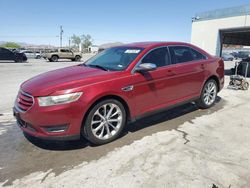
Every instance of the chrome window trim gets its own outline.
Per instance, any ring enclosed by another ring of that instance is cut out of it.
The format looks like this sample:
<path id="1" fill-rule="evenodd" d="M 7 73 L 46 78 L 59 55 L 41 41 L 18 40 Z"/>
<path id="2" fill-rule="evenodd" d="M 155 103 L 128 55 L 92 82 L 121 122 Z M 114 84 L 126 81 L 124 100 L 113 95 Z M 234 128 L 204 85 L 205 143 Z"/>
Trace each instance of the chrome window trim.
<path id="1" fill-rule="evenodd" d="M 150 50 L 145 54 L 141 58 L 134 67 L 131 72 L 131 74 L 135 74 L 135 70 L 141 62 L 144 57 L 154 50 L 161 48 L 162 48 L 166 47 L 168 52 L 169 58 L 169 59 L 171 62 L 171 64 L 169 65 L 163 66 L 161 67 L 166 67 L 168 66 L 180 64 L 185 63 L 192 63 L 198 61 L 207 60 L 208 58 L 208 56 L 193 48 L 187 45 L 181 44 L 177 44 L 175 45 L 165 45 L 156 47 Z M 205 59 L 198 60 L 194 60 L 180 63 L 176 63 L 174 64 L 172 59 L 171 56 L 170 52 L 169 47 L 178 47 L 178 46 L 182 47 L 186 47 L 190 49 L 192 49 L 202 54 L 205 58 Z"/>
<path id="2" fill-rule="evenodd" d="M 178 47 L 178 46 L 182 47 L 186 47 L 190 49 L 192 49 L 198 52 L 204 56 L 205 58 L 206 59 L 195 60 L 178 63 L 174 63 L 176 64 L 189 63 L 198 61 L 207 60 L 208 58 L 206 55 L 195 49 L 189 46 L 185 45 L 181 44 L 183 45 L 170 45 L 167 47 Z M 171 62 L 172 62 L 170 51 L 169 49 L 169 51 Z"/>

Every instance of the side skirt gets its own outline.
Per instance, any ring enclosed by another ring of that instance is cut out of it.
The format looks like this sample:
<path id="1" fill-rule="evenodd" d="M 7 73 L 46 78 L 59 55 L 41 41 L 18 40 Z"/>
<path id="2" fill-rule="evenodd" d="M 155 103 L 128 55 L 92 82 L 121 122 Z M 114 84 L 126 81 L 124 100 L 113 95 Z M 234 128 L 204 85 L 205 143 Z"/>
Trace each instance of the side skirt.
<path id="1" fill-rule="evenodd" d="M 199 97 L 195 97 L 185 101 L 172 105 L 156 110 L 144 113 L 144 114 L 137 116 L 129 121 L 129 123 L 132 123 L 140 119 L 142 119 L 148 116 L 149 116 L 163 112 L 177 107 L 180 106 L 181 106 L 185 104 L 193 102 L 199 99 Z"/>

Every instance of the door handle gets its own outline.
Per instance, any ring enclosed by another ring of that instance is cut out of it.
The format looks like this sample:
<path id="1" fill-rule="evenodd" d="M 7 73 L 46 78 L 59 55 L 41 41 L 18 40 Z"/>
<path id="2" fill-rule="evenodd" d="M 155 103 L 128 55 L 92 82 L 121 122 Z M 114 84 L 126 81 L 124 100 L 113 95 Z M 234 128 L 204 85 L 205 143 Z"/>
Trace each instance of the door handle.
<path id="1" fill-rule="evenodd" d="M 168 70 L 166 75 L 169 76 L 173 76 L 177 74 L 173 71 L 171 70 Z"/>
<path id="2" fill-rule="evenodd" d="M 205 65 L 203 64 L 201 64 L 201 68 L 204 69 L 205 69 Z"/>

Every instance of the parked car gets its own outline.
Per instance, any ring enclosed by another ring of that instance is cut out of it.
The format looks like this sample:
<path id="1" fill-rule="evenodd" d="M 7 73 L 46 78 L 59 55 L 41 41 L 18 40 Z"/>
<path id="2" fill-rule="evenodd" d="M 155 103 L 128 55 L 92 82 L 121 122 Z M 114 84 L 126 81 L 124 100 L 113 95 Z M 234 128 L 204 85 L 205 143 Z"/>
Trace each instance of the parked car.
<path id="1" fill-rule="evenodd" d="M 73 52 L 72 50 L 64 48 L 60 48 L 49 52 L 44 53 L 43 56 L 43 57 L 51 62 L 57 62 L 59 58 L 60 59 L 69 59 L 73 61 L 80 61 L 82 57 L 82 54 L 79 52 Z"/>
<path id="2" fill-rule="evenodd" d="M 222 59 L 210 55 L 206 52 L 199 48 L 190 44 L 177 42 L 147 42 L 129 44 L 104 50 L 83 64 L 68 67 L 45 73 L 28 80 L 21 85 L 14 107 L 14 114 L 21 129 L 27 134 L 46 139 L 79 139 L 81 134 L 91 142 L 98 145 L 108 143 L 119 137 L 128 122 L 132 122 L 147 115 L 154 113 L 158 111 L 193 101 L 201 108 L 209 108 L 214 105 L 216 101 L 217 93 L 223 88 L 224 82 L 224 63 Z"/>
<path id="3" fill-rule="evenodd" d="M 222 55 L 222 59 L 225 61 L 233 61 L 234 60 L 234 56 L 230 54 L 226 53 L 223 53 Z"/>
<path id="4" fill-rule="evenodd" d="M 236 59 L 238 58 L 238 52 L 233 52 L 231 53 L 230 54 L 235 57 L 233 58 Z"/>
<path id="5" fill-rule="evenodd" d="M 237 57 L 238 58 L 245 59 L 243 58 L 248 58 L 250 56 L 250 52 L 248 51 L 239 51 Z"/>
<path id="6" fill-rule="evenodd" d="M 35 52 L 30 50 L 23 50 L 19 52 L 24 53 L 25 53 L 26 57 L 29 59 L 40 59 L 41 58 L 41 54 L 39 52 Z"/>
<path id="7" fill-rule="evenodd" d="M 0 60 L 3 61 L 3 60 L 6 61 L 24 62 L 27 61 L 27 58 L 25 54 L 24 53 L 20 53 L 16 51 L 12 51 L 8 49 L 0 47 Z"/>

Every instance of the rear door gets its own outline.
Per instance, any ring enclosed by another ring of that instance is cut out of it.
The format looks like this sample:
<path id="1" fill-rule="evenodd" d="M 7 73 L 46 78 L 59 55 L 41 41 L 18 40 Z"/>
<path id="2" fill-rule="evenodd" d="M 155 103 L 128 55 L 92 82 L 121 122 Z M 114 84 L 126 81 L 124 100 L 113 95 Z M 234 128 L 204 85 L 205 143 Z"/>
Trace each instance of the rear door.
<path id="1" fill-rule="evenodd" d="M 3 51 L 2 53 L 2 48 L 0 48 L 0 60 L 4 60 Z"/>
<path id="2" fill-rule="evenodd" d="M 9 50 L 4 48 L 0 48 L 0 60 L 14 60 L 15 58 L 13 52 L 12 52 Z"/>
<path id="3" fill-rule="evenodd" d="M 205 77 L 205 65 L 207 57 L 196 50 L 190 47 L 186 46 L 170 46 L 169 49 L 172 64 L 174 64 L 173 72 L 175 73 L 175 77 L 178 81 L 179 83 L 177 88 L 176 86 L 176 100 L 181 101 L 182 101 L 196 97 L 200 95 L 201 87 L 202 89 Z"/>
<path id="4" fill-rule="evenodd" d="M 68 49 L 61 49 L 60 52 L 60 58 L 67 58 L 65 59 L 69 58 L 73 58 L 73 53 Z"/>

